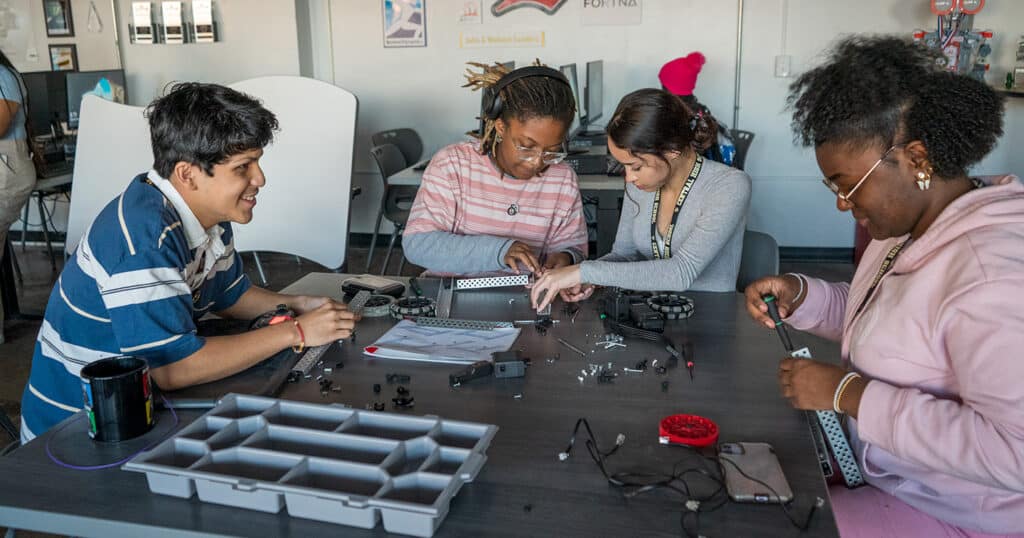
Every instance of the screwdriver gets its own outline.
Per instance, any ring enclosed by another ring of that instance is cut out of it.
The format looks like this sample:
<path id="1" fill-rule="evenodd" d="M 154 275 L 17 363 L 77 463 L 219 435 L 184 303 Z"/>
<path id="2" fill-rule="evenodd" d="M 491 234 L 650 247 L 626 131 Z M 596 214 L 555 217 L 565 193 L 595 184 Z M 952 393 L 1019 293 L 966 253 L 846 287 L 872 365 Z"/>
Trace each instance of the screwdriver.
<path id="1" fill-rule="evenodd" d="M 416 296 L 417 297 L 422 297 L 423 295 L 422 289 L 419 287 L 417 279 L 413 276 L 409 281 L 410 287 Z"/>
<path id="2" fill-rule="evenodd" d="M 766 303 L 769 315 L 775 324 L 777 331 L 786 351 L 792 353 L 794 349 L 792 342 L 779 313 L 776 296 L 770 294 L 762 295 L 762 300 Z"/>

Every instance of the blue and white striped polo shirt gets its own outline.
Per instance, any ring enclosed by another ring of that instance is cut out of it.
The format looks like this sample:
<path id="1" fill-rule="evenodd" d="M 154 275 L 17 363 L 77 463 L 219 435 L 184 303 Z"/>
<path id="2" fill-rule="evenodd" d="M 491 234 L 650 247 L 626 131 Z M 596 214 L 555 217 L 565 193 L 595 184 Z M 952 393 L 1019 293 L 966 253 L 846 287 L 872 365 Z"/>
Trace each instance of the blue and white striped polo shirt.
<path id="1" fill-rule="evenodd" d="M 204 339 L 196 335 L 196 320 L 208 313 L 231 307 L 251 285 L 244 273 L 240 257 L 233 248 L 231 225 L 225 222 L 205 230 L 172 184 L 152 171 L 134 178 L 125 191 L 100 212 L 67 262 L 49 298 L 34 352 L 30 377 L 22 399 L 22 439 L 24 443 L 79 410 L 83 403 L 79 370 L 93 361 L 112 356 L 129 355 L 145 358 L 151 368 L 161 367 L 192 355 L 204 345 Z"/>

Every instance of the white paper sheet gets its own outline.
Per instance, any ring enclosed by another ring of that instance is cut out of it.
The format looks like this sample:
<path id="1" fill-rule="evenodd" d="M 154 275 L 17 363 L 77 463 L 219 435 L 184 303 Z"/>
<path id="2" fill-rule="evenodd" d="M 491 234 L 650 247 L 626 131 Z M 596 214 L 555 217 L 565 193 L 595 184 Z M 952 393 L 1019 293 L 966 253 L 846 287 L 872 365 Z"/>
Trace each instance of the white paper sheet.
<path id="1" fill-rule="evenodd" d="M 364 348 L 364 354 L 369 357 L 380 358 L 463 364 L 491 358 L 491 353 L 507 351 L 511 348 L 520 332 L 520 328 L 502 328 L 491 330 L 469 330 L 419 326 L 411 320 L 402 320 L 371 345 Z"/>

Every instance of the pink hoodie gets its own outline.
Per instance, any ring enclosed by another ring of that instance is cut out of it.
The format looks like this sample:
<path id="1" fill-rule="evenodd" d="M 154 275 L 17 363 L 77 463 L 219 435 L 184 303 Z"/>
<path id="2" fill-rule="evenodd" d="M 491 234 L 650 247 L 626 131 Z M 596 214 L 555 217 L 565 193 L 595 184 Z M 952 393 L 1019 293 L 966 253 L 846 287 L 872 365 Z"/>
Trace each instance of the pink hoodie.
<path id="1" fill-rule="evenodd" d="M 974 190 L 953 201 L 921 237 L 906 246 L 860 315 L 853 317 L 889 249 L 906 237 L 871 242 L 850 285 L 808 278 L 807 298 L 787 321 L 793 327 L 842 342 L 842 359 L 870 380 L 859 407 L 859 420 L 849 420 L 852 441 L 867 482 L 936 518 L 962 528 L 992 533 L 1024 532 L 1024 186 L 1016 176 L 985 178 L 992 186 Z"/>

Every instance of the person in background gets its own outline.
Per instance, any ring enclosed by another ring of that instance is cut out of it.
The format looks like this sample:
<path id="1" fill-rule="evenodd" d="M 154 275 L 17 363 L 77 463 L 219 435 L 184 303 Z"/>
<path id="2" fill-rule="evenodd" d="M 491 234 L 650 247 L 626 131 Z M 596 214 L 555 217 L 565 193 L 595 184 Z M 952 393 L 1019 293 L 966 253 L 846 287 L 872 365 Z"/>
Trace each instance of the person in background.
<path id="1" fill-rule="evenodd" d="M 752 183 L 744 172 L 704 158 L 694 148 L 704 142 L 707 131 L 693 130 L 687 118 L 688 110 L 679 98 L 663 90 L 644 89 L 628 94 L 620 102 L 607 127 L 609 153 L 625 166 L 626 198 L 612 251 L 599 259 L 547 272 L 535 282 L 531 293 L 534 307 L 539 309 L 547 306 L 559 291 L 564 301 L 578 301 L 591 296 L 594 285 L 614 286 L 637 290 L 676 291 L 735 291 Z"/>
<path id="2" fill-rule="evenodd" d="M 537 64 L 510 72 L 500 65 L 470 64 L 481 70 L 467 72 L 468 87 L 486 90 L 481 139 L 448 145 L 434 155 L 425 171 L 404 232 L 403 244 L 407 260 L 437 274 L 478 274 L 526 270 L 535 273 L 548 269 L 567 266 L 586 259 L 589 246 L 576 174 L 563 160 L 567 156 L 565 140 L 576 106 L 571 88 L 561 72 Z"/>
<path id="3" fill-rule="evenodd" d="M 836 485 L 829 490 L 839 531 L 844 538 L 1022 535 L 1024 527 L 1024 362 L 1020 359 L 1024 344 L 1024 186 L 1017 176 L 971 177 L 967 170 L 991 152 L 1003 130 L 1003 99 L 985 83 L 943 70 L 936 53 L 899 37 L 851 37 L 839 43 L 823 65 L 805 72 L 791 85 L 789 98 L 797 138 L 806 146 L 813 146 L 826 185 L 836 196 L 837 209 L 851 214 L 873 237 L 851 282 L 833 283 L 797 274 L 765 277 L 746 289 L 747 309 L 756 321 L 773 328 L 762 295 L 774 294 L 786 324 L 840 342 L 842 366 L 823 361 L 784 358 L 777 373 L 782 393 L 797 409 L 845 412 L 853 451 L 868 486 L 852 490 Z"/>
<path id="4" fill-rule="evenodd" d="M 706 158 L 731 166 L 735 153 L 735 147 L 727 126 L 717 120 L 706 106 L 699 102 L 693 93 L 699 73 L 706 61 L 704 55 L 699 52 L 693 52 L 686 56 L 674 59 L 663 66 L 658 75 L 663 89 L 681 98 L 690 112 L 688 121 L 695 132 L 699 132 L 701 141 L 696 149 Z"/>
<path id="5" fill-rule="evenodd" d="M 146 359 L 152 380 L 162 390 L 172 390 L 221 379 L 243 370 L 292 345 L 295 352 L 349 337 L 356 318 L 344 305 L 325 297 L 284 295 L 252 286 L 243 270 L 241 258 L 234 249 L 231 222 L 245 224 L 252 220 L 259 190 L 267 183 L 259 162 L 278 125 L 276 117 L 250 96 L 216 84 L 180 83 L 147 107 L 154 162 L 153 169 L 132 179 L 124 192 L 110 202 L 93 221 L 63 270 L 50 295 L 32 359 L 32 370 L 22 398 L 22 442 L 27 442 L 79 410 L 82 403 L 80 371 L 85 365 L 111 356 L 130 355 Z M 196 321 L 211 312 L 225 318 L 250 320 L 273 309 L 283 303 L 296 313 L 296 318 L 241 334 L 203 338 L 196 334 Z"/>
<path id="6" fill-rule="evenodd" d="M 12 223 L 19 218 L 21 212 L 36 184 L 36 171 L 30 152 L 29 128 L 27 119 L 28 99 L 26 89 L 19 73 L 5 54 L 0 51 L 0 254 L 5 247 L 9 230 Z M 0 345 L 4 342 L 3 326 L 4 320 L 2 298 L 0 298 Z"/>

